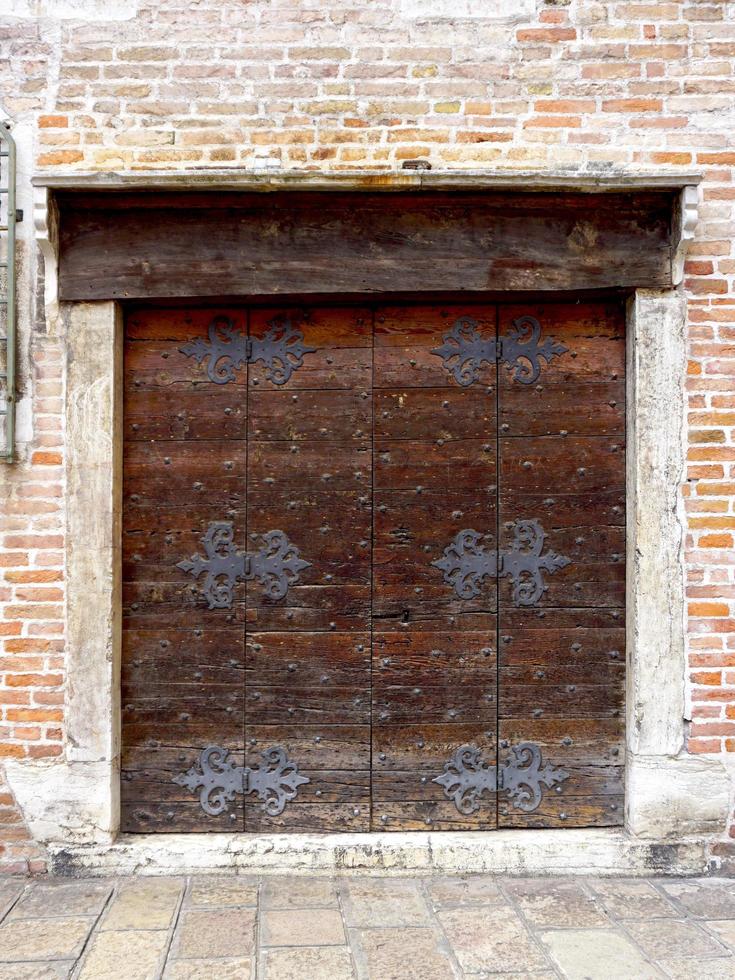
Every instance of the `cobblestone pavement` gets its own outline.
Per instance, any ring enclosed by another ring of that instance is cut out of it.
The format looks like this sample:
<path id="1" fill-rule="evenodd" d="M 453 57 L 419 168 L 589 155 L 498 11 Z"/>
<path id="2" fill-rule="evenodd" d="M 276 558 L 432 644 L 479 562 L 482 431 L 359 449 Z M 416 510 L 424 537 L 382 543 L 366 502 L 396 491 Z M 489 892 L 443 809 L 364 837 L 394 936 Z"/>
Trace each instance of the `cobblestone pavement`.
<path id="1" fill-rule="evenodd" d="M 257 978 L 264 980 L 415 980 L 493 977 L 520 980 L 623 978 L 735 978 L 735 881 L 724 879 L 520 879 L 479 877 L 382 878 L 256 877 L 236 876 L 65 880 L 0 879 L 0 980 L 159 978 L 166 980 Z"/>

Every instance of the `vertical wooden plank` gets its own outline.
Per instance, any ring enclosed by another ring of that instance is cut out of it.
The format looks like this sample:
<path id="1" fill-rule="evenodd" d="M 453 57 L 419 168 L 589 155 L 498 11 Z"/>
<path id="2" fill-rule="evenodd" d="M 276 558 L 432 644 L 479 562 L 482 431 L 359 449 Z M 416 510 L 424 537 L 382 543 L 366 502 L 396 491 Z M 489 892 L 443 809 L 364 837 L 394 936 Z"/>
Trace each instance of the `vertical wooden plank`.
<path id="1" fill-rule="evenodd" d="M 248 542 L 253 549 L 269 529 L 283 530 L 309 564 L 281 600 L 267 597 L 258 581 L 247 586 L 248 631 L 245 727 L 247 764 L 257 765 L 261 751 L 278 744 L 309 780 L 279 815 L 269 815 L 255 797 L 246 798 L 247 831 L 361 831 L 370 828 L 370 573 L 372 542 L 372 315 L 364 308 L 252 310 L 251 336 L 262 337 L 273 319 L 286 316 L 303 330 L 306 344 L 314 349 L 283 386 L 269 381 L 262 363 L 249 368 Z"/>
<path id="2" fill-rule="evenodd" d="M 225 386 L 212 383 L 204 366 L 182 353 L 181 347 L 199 338 L 206 339 L 208 326 L 216 314 L 226 315 L 243 330 L 246 322 L 241 310 L 158 309 L 131 312 L 126 321 L 124 367 L 123 618 L 121 806 L 123 831 L 230 831 L 242 828 L 243 808 L 238 798 L 219 817 L 205 814 L 195 793 L 173 782 L 175 776 L 195 764 L 203 747 L 215 743 L 231 751 L 238 762 L 242 763 L 244 692 L 244 588 L 238 587 L 232 609 L 209 609 L 198 582 L 177 567 L 177 562 L 203 552 L 202 539 L 212 521 L 232 520 L 237 545 L 245 545 L 245 493 L 246 390 L 244 373 Z"/>
<path id="3" fill-rule="evenodd" d="M 495 338 L 495 309 L 474 307 L 397 307 L 379 307 L 376 313 L 374 399 L 375 406 L 373 618 L 373 829 L 392 831 L 419 829 L 445 830 L 495 827 L 495 793 L 485 793 L 476 812 L 463 815 L 434 780 L 463 743 L 478 746 L 487 765 L 494 768 L 496 748 L 496 588 L 494 576 L 484 582 L 479 596 L 461 600 L 431 561 L 439 559 L 458 531 L 471 527 L 483 535 L 487 548 L 496 548 L 496 469 L 495 364 L 485 365 L 475 386 L 460 388 L 433 349 L 442 345 L 442 336 L 460 316 L 473 315 L 485 337 Z"/>
<path id="4" fill-rule="evenodd" d="M 513 582 L 505 576 L 499 584 L 499 730 L 502 760 L 508 758 L 512 746 L 523 741 L 537 742 L 547 763 L 562 767 L 570 775 L 558 786 L 544 789 L 540 807 L 526 814 L 501 794 L 499 801 L 500 827 L 620 825 L 623 817 L 624 633 L 625 579 L 625 343 L 623 310 L 616 301 L 503 306 L 499 308 L 499 334 L 508 335 L 523 316 L 533 316 L 541 326 L 541 340 L 550 337 L 568 349 L 547 363 L 541 359 L 539 377 L 531 384 L 520 384 L 504 366 L 499 369 L 500 548 L 512 548 L 517 521 L 536 520 L 545 534 L 544 553 L 553 551 L 569 560 L 565 567 L 543 572 L 545 590 L 532 606 L 519 606 L 513 597 Z"/>

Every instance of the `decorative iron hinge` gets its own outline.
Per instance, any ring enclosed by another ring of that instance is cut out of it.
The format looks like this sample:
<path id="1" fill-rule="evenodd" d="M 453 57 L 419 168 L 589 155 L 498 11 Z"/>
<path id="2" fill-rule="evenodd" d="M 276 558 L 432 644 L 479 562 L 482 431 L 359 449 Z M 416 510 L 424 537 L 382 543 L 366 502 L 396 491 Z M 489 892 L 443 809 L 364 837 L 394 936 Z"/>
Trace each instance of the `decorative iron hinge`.
<path id="1" fill-rule="evenodd" d="M 205 574 L 202 591 L 208 601 L 209 608 L 232 608 L 233 589 L 238 580 L 258 580 L 264 587 L 264 595 L 275 600 L 283 598 L 287 593 L 289 587 L 299 581 L 299 572 L 312 565 L 300 557 L 298 547 L 290 542 L 286 534 L 280 530 L 272 530 L 262 535 L 263 543 L 257 552 L 239 552 L 234 544 L 233 522 L 211 522 L 202 540 L 206 557 L 196 554 L 192 558 L 178 562 L 176 567 L 190 574 L 196 579 Z"/>
<path id="2" fill-rule="evenodd" d="M 546 589 L 541 571 L 552 573 L 570 564 L 570 559 L 550 551 L 542 555 L 546 535 L 537 520 L 520 520 L 515 523 L 514 538 L 510 549 L 500 550 L 484 547 L 481 543 L 483 535 L 472 529 L 465 529 L 458 532 L 451 544 L 446 547 L 441 558 L 430 563 L 444 572 L 444 582 L 453 587 L 458 597 L 467 600 L 479 596 L 481 583 L 485 578 L 508 577 L 513 580 L 513 601 L 516 606 L 528 606 L 536 604 Z"/>
<path id="3" fill-rule="evenodd" d="M 283 812 L 286 803 L 296 796 L 299 785 L 310 783 L 310 779 L 300 774 L 296 763 L 289 760 L 285 750 L 280 747 L 273 747 L 261 752 L 261 763 L 253 768 L 235 765 L 228 750 L 211 744 L 202 750 L 197 765 L 174 777 L 172 781 L 194 792 L 199 791 L 200 806 L 208 815 L 217 816 L 223 813 L 237 793 L 247 795 L 254 792 L 263 801 L 265 812 L 274 817 Z"/>
<path id="4" fill-rule="evenodd" d="M 532 384 L 538 377 L 541 369 L 539 358 L 543 358 L 548 364 L 554 358 L 566 352 L 568 348 L 548 337 L 539 345 L 541 327 L 538 320 L 526 314 L 514 321 L 508 335 L 494 339 L 483 339 L 479 334 L 477 321 L 468 316 L 460 317 L 449 331 L 444 333 L 442 346 L 431 351 L 442 359 L 445 367 L 452 374 L 459 385 L 468 387 L 478 379 L 481 365 L 496 362 L 504 363 L 512 372 L 512 378 L 523 384 Z"/>
<path id="5" fill-rule="evenodd" d="M 542 756 L 539 746 L 530 742 L 524 742 L 509 748 L 510 757 L 498 767 L 484 763 L 480 749 L 472 745 L 462 745 L 445 765 L 443 774 L 431 780 L 443 786 L 446 797 L 454 802 L 460 814 L 469 815 L 479 810 L 482 794 L 502 791 L 506 793 L 512 805 L 525 812 L 532 812 L 538 808 L 542 798 L 542 784 L 548 788 L 561 783 L 571 775 L 566 771 L 548 764 L 542 766 Z"/>
<path id="6" fill-rule="evenodd" d="M 209 342 L 199 338 L 178 349 L 201 364 L 208 359 L 207 373 L 210 380 L 218 384 L 225 384 L 235 379 L 235 370 L 247 364 L 262 362 L 267 366 L 266 379 L 277 385 L 283 385 L 289 380 L 293 372 L 302 366 L 304 355 L 317 349 L 305 345 L 303 331 L 292 326 L 290 319 L 286 314 L 268 321 L 268 330 L 263 338 L 249 337 L 227 317 L 221 315 L 214 318 L 208 329 Z"/>

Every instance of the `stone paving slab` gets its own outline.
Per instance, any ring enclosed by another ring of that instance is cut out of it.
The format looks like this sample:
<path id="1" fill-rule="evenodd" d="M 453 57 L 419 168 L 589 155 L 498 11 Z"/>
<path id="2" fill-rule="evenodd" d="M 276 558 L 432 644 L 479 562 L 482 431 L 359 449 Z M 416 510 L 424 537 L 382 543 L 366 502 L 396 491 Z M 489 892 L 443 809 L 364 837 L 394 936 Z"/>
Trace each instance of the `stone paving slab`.
<path id="1" fill-rule="evenodd" d="M 691 980 L 700 976 L 718 980 L 735 980 L 735 879 L 698 879 L 502 878 L 486 876 L 374 877 L 362 875 L 285 877 L 234 875 L 73 880 L 0 878 L 0 980 L 395 980 L 599 980 Z"/>

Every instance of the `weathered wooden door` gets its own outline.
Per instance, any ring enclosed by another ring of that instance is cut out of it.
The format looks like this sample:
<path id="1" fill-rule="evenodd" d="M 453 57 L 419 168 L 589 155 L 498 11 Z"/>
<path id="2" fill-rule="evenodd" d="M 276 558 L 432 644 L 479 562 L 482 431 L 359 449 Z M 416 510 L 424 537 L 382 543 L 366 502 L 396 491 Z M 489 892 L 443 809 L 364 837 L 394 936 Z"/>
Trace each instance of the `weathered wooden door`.
<path id="1" fill-rule="evenodd" d="M 617 303 L 474 305 L 136 311 L 127 320 L 125 355 L 123 738 L 123 830 L 292 831 L 444 829 L 615 824 L 621 820 L 624 575 L 624 335 Z"/>

